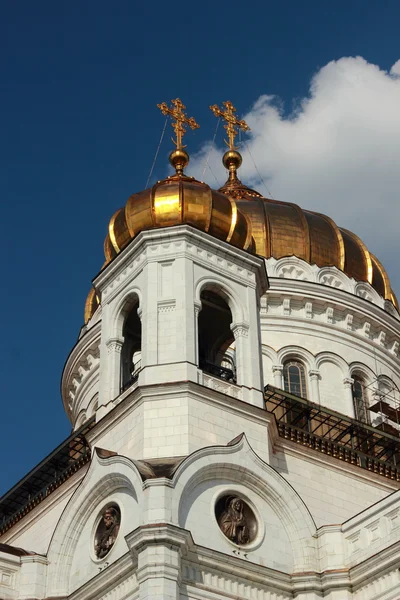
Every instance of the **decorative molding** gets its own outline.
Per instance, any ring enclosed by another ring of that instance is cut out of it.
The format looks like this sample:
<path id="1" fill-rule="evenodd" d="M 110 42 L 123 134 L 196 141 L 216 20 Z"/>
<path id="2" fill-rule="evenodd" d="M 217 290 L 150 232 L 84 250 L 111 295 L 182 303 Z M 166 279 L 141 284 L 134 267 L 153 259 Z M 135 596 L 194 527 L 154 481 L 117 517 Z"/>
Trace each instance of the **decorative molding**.
<path id="1" fill-rule="evenodd" d="M 381 308 L 395 318 L 400 321 L 400 316 L 391 302 L 381 297 L 375 289 L 368 282 L 359 282 L 354 279 L 347 276 L 346 274 L 335 267 L 323 267 L 321 268 L 316 265 L 311 265 L 305 261 L 294 256 L 279 259 L 271 258 L 266 259 L 267 271 L 270 278 L 287 279 L 321 284 L 334 289 L 346 291 Z"/>
<path id="2" fill-rule="evenodd" d="M 287 297 L 286 296 L 283 300 L 283 305 L 282 303 L 283 311 L 283 315 L 288 316 L 291 314 L 291 309 L 290 302 L 291 304 L 291 299 Z"/>
<path id="3" fill-rule="evenodd" d="M 100 362 L 100 331 L 95 332 L 95 338 L 92 334 L 94 329 L 89 331 L 78 342 L 67 361 L 64 371 L 62 381 L 62 395 L 65 407 L 73 424 L 78 414 L 84 407 L 81 406 L 81 399 L 88 391 L 87 385 L 93 385 L 89 382 L 95 381 L 96 373 L 98 378 L 98 374 Z"/>
<path id="4" fill-rule="evenodd" d="M 194 301 L 194 306 L 195 318 L 197 319 L 200 312 L 202 308 L 202 303 L 197 301 Z"/>
<path id="5" fill-rule="evenodd" d="M 268 311 L 268 300 L 267 295 L 265 295 L 261 297 L 260 302 L 260 314 L 263 315 L 267 315 Z"/>
<path id="6" fill-rule="evenodd" d="M 366 338 L 371 339 L 371 323 L 367 321 L 365 321 L 363 327 L 363 333 Z"/>
<path id="7" fill-rule="evenodd" d="M 242 391 L 240 387 L 230 383 L 226 382 L 221 379 L 210 376 L 203 373 L 202 379 L 202 383 L 204 386 L 227 395 L 238 399 L 242 399 Z"/>
<path id="8" fill-rule="evenodd" d="M 242 322 L 240 323 L 232 323 L 231 326 L 231 330 L 234 336 L 235 340 L 239 338 L 239 337 L 243 337 L 248 338 L 249 328 L 248 324 Z"/>
<path id="9" fill-rule="evenodd" d="M 345 326 L 348 331 L 352 331 L 353 329 L 353 321 L 354 317 L 353 314 L 349 313 L 346 315 L 345 322 Z"/>
<path id="10" fill-rule="evenodd" d="M 271 324 L 271 318 L 275 319 L 283 316 L 290 318 L 290 327 L 302 327 L 302 323 L 313 321 L 313 334 L 319 324 L 327 326 L 339 331 L 347 332 L 351 335 L 369 340 L 386 353 L 397 358 L 400 349 L 399 334 L 399 326 L 393 322 L 393 318 L 382 311 L 380 315 L 374 314 L 377 310 L 373 304 L 360 307 L 355 305 L 361 301 L 354 297 L 354 301 L 347 296 L 347 300 L 351 299 L 353 305 L 350 313 L 339 297 L 334 301 L 324 296 L 313 297 L 304 290 L 301 283 L 293 282 L 293 287 L 290 292 L 276 289 L 276 284 L 285 280 L 272 280 L 270 289 L 268 293 L 268 314 L 260 312 L 261 324 L 261 329 Z M 312 304 L 312 317 L 310 317 L 310 304 Z M 372 309 L 368 314 L 365 309 L 370 307 Z"/>
<path id="11" fill-rule="evenodd" d="M 217 568 L 213 568 L 190 561 L 184 560 L 182 563 L 182 581 L 187 585 L 195 588 L 209 591 L 215 594 L 219 592 L 228 598 L 233 598 L 265 600 L 288 600 L 293 597 L 291 593 L 282 593 L 282 590 L 277 591 L 271 590 L 271 580 L 267 585 L 254 580 L 249 572 L 247 579 L 243 576 L 239 576 L 234 572 L 230 573 L 222 572 Z"/>
<path id="12" fill-rule="evenodd" d="M 176 307 L 176 301 L 175 299 L 171 299 L 169 300 L 163 300 L 158 302 L 158 313 L 166 313 L 175 311 Z"/>
<path id="13" fill-rule="evenodd" d="M 351 388 L 354 382 L 354 379 L 352 378 L 344 378 L 343 383 L 343 384 L 346 390 L 347 389 Z"/>
<path id="14" fill-rule="evenodd" d="M 309 373 L 308 372 L 311 381 L 315 380 L 318 381 L 321 379 L 320 371 L 313 369 L 315 370 L 310 370 Z"/>
<path id="15" fill-rule="evenodd" d="M 187 225 L 180 225 L 171 227 L 155 229 L 141 232 L 132 241 L 94 280 L 95 289 L 102 295 L 102 305 L 109 303 L 116 294 L 144 268 L 147 263 L 158 261 L 161 256 L 163 260 L 174 259 L 186 256 L 207 267 L 212 263 L 214 271 L 228 278 L 233 278 L 246 285 L 260 285 L 263 291 L 268 288 L 268 282 L 264 259 L 233 247 L 227 243 L 216 239 L 205 233 Z"/>
<path id="16" fill-rule="evenodd" d="M 107 350 L 108 354 L 115 353 L 113 352 L 120 354 L 122 350 L 123 342 L 124 341 L 117 338 L 110 338 L 106 343 Z"/>
<path id="17" fill-rule="evenodd" d="M 385 347 L 386 345 L 386 332 L 384 331 L 380 331 L 378 338 L 378 342 L 380 345 Z"/>

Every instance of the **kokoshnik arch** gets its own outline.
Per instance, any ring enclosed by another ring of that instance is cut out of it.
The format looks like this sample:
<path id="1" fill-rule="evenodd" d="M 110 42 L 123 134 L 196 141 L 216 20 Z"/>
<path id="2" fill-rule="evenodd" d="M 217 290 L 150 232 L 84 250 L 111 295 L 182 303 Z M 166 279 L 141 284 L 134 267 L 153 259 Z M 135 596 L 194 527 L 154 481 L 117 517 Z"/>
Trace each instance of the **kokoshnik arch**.
<path id="1" fill-rule="evenodd" d="M 159 105 L 161 112 L 172 117 L 176 146 L 169 159 L 176 173 L 132 197 L 112 216 L 104 245 L 105 263 L 94 281 L 85 306 L 85 322 L 62 374 L 62 399 L 74 431 L 69 438 L 0 500 L 0 597 L 9 600 L 192 599 L 241 598 L 271 600 L 326 598 L 330 600 L 397 600 L 400 587 L 400 521 L 399 358 L 400 324 L 397 301 L 384 267 L 355 234 L 337 226 L 329 217 L 286 202 L 267 199 L 241 182 L 237 174 L 243 158 L 234 143 L 238 130 L 249 130 L 231 102 L 210 106 L 214 114 L 225 121 L 228 148 L 222 159 L 229 178 L 219 191 L 184 174 L 190 158 L 182 142 L 186 126 L 199 127 L 179 99 Z"/>

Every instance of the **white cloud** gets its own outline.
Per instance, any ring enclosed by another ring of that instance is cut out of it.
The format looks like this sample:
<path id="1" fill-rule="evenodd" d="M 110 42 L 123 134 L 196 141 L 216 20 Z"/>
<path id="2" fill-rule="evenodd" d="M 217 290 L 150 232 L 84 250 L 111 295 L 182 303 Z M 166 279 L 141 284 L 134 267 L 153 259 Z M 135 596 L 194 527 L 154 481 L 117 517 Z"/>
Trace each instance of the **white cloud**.
<path id="1" fill-rule="evenodd" d="M 296 203 L 303 207 L 328 214 L 341 226 L 354 230 L 381 260 L 388 270 L 398 292 L 400 287 L 400 270 L 397 265 L 397 259 L 400 216 L 400 60 L 387 72 L 359 57 L 346 58 L 329 63 L 317 72 L 311 81 L 309 96 L 298 101 L 290 114 L 285 113 L 279 99 L 269 95 L 260 97 L 245 118 L 252 130 L 247 139 L 247 145 L 268 188 L 277 199 Z M 239 178 L 268 197 L 247 149 L 243 147 L 242 152 L 244 159 Z M 213 175 L 208 168 L 203 177 L 203 171 L 210 144 L 191 160 L 191 174 L 206 180 L 213 187 L 218 187 Z M 208 162 L 221 183 L 227 178 L 221 163 L 222 148 L 212 148 Z M 218 137 L 222 139 L 221 126 Z"/>

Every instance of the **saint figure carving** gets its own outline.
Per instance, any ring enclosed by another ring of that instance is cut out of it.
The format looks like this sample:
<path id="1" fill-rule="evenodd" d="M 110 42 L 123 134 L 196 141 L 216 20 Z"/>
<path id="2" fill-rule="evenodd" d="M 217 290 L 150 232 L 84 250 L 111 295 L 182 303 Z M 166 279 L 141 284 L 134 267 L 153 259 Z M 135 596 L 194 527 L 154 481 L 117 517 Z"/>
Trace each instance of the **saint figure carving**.
<path id="1" fill-rule="evenodd" d="M 102 558 L 106 556 L 113 546 L 116 540 L 119 530 L 120 525 L 119 522 L 119 513 L 114 507 L 107 507 L 102 516 L 102 520 L 98 529 L 98 534 L 95 543 L 95 553 L 97 558 Z"/>
<path id="2" fill-rule="evenodd" d="M 230 540 L 239 545 L 245 544 L 249 542 L 250 535 L 246 517 L 244 513 L 244 502 L 238 497 L 229 498 L 226 509 L 222 513 L 218 520 L 218 523 L 221 530 Z"/>

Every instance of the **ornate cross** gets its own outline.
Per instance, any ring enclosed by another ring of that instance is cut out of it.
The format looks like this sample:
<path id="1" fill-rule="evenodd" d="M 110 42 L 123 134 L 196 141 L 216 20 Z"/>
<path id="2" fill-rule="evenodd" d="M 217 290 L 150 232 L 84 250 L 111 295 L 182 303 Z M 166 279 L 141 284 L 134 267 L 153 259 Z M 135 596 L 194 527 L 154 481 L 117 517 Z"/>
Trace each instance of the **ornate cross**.
<path id="1" fill-rule="evenodd" d="M 164 115 L 168 115 L 175 119 L 172 125 L 176 135 L 176 140 L 172 139 L 178 150 L 182 150 L 185 146 L 182 145 L 182 138 L 186 130 L 183 124 L 187 123 L 192 130 L 199 128 L 199 126 L 193 117 L 188 118 L 183 111 L 187 108 L 186 107 L 179 98 L 170 101 L 173 106 L 170 109 L 165 102 L 156 105 Z"/>
<path id="2" fill-rule="evenodd" d="M 235 115 L 236 109 L 230 100 L 222 103 L 225 107 L 225 111 L 221 110 L 216 104 L 209 107 L 213 112 L 216 117 L 220 117 L 224 119 L 227 123 L 224 127 L 227 132 L 229 141 L 224 140 L 228 146 L 230 150 L 236 150 L 235 143 L 235 138 L 238 133 L 238 129 L 245 131 L 250 131 L 250 129 L 244 120 L 237 119 Z"/>

